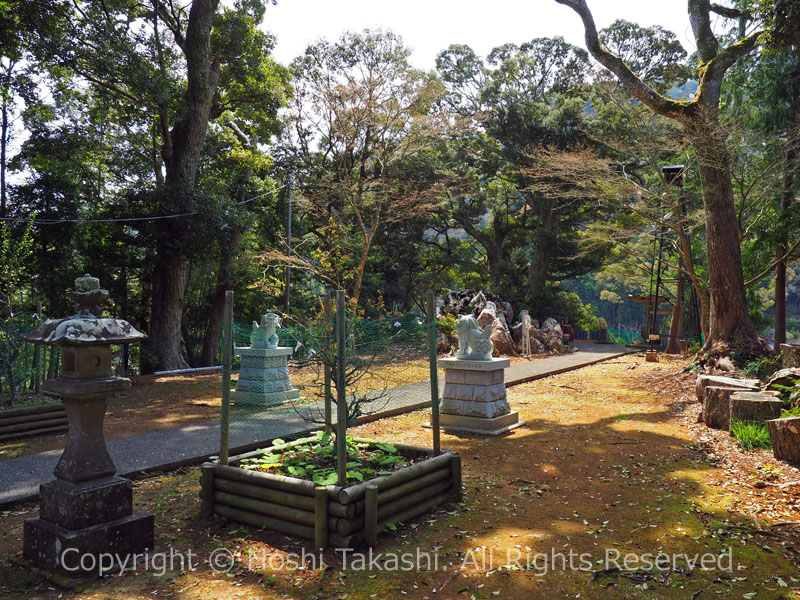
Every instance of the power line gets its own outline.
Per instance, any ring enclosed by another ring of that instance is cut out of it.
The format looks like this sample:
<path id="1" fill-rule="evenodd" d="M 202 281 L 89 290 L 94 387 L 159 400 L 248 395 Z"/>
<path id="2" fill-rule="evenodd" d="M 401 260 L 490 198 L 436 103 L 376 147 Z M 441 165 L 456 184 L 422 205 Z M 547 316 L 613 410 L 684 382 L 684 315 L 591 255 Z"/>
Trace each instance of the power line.
<path id="1" fill-rule="evenodd" d="M 15 217 L 0 217 L 0 221 L 32 223 L 42 225 L 75 223 L 79 224 L 98 223 L 137 222 L 180 218 L 197 215 L 198 211 L 177 214 L 139 217 L 99 219 L 27 219 Z M 288 186 L 285 183 L 284 185 L 270 191 L 237 203 L 233 206 L 240 206 L 264 197 L 278 192 Z"/>

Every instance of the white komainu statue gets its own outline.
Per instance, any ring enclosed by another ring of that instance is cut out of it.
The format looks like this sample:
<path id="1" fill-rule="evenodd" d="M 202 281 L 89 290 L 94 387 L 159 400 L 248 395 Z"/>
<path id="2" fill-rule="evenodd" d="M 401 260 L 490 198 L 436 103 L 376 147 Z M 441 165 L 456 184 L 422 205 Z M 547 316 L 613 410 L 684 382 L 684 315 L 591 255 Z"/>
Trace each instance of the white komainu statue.
<path id="1" fill-rule="evenodd" d="M 493 343 L 490 338 L 493 324 L 489 323 L 482 332 L 475 317 L 470 315 L 463 315 L 458 318 L 455 329 L 458 339 L 458 349 L 456 355 L 456 359 L 473 360 L 490 360 L 493 352 Z"/>

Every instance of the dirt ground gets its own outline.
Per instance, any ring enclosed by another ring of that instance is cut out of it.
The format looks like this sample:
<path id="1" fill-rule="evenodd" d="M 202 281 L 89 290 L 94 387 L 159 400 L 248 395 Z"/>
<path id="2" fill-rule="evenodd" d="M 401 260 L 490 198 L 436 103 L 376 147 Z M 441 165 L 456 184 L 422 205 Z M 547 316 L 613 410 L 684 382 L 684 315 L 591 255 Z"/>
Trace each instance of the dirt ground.
<path id="1" fill-rule="evenodd" d="M 698 425 L 693 375 L 680 373 L 686 361 L 661 359 L 660 363 L 647 363 L 638 354 L 508 389 L 510 402 L 527 424 L 501 439 L 442 435 L 442 444 L 462 455 L 464 501 L 399 526 L 396 533 L 382 535 L 372 557 L 325 552 L 322 565 L 308 543 L 216 518 L 199 520 L 199 472 L 195 468 L 135 482 L 136 505 L 156 514 L 158 556 L 136 569 L 67 591 L 13 562 L 21 551 L 22 521 L 36 514 L 36 505 L 21 506 L 0 516 L 0 598 L 29 600 L 62 598 L 109 599 L 171 598 L 184 600 L 301 598 L 306 599 L 492 598 L 689 599 L 717 598 L 800 599 L 800 486 L 778 488 L 776 484 L 800 480 L 800 470 L 775 461 L 768 451 L 741 452 L 726 435 Z M 430 446 L 430 431 L 422 428 L 429 416 L 421 411 L 353 428 L 353 435 Z M 290 563 L 306 551 L 304 569 Z"/>
<path id="2" fill-rule="evenodd" d="M 109 397 L 104 427 L 106 439 L 125 437 L 165 429 L 182 427 L 206 421 L 218 419 L 221 402 L 221 375 L 217 373 L 205 375 L 186 375 L 165 377 L 147 376 L 132 377 L 132 386 L 125 392 Z M 389 361 L 373 370 L 371 382 L 376 390 L 430 379 L 428 360 L 403 361 L 401 367 Z M 50 450 L 63 449 L 67 436 L 63 434 L 0 442 L 0 460 Z M 293 384 L 300 387 L 311 378 L 311 374 L 292 371 Z M 529 360 L 511 357 L 512 364 Z M 234 384 L 238 376 L 234 372 L 233 378 Z"/>

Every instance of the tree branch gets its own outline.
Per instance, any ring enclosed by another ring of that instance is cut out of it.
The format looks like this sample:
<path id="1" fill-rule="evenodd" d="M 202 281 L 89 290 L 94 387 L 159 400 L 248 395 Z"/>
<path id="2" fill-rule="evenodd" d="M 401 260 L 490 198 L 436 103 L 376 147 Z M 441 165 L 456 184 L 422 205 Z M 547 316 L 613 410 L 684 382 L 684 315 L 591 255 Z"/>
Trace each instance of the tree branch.
<path id="1" fill-rule="evenodd" d="M 625 63 L 621 58 L 602 47 L 599 40 L 594 20 L 585 0 L 557 0 L 555 1 L 573 9 L 582 19 L 585 31 L 585 40 L 587 48 L 594 58 L 618 77 L 629 92 L 656 112 L 670 118 L 681 120 L 687 116 L 687 104 L 664 97 L 653 90 L 640 79 Z"/>

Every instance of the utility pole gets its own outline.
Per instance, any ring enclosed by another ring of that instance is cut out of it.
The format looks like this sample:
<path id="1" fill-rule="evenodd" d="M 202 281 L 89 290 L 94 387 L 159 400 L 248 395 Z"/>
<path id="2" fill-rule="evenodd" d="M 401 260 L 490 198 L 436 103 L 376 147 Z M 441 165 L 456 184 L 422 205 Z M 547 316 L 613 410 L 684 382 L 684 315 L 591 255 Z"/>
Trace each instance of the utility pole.
<path id="1" fill-rule="evenodd" d="M 292 247 L 292 177 L 290 174 L 287 181 L 288 195 L 287 224 L 287 261 L 286 270 L 285 293 L 285 313 L 289 315 L 290 305 L 291 259 Z"/>

